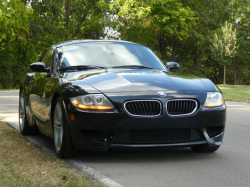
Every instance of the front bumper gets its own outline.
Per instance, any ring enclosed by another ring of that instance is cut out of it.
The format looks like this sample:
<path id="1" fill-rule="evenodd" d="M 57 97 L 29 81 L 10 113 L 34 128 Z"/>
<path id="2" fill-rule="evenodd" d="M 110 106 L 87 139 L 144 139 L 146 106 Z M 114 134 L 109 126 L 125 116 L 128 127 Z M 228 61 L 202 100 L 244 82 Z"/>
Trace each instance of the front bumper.
<path id="1" fill-rule="evenodd" d="M 136 148 L 142 148 L 161 147 L 191 147 L 196 145 L 207 144 L 210 146 L 217 146 L 222 144 L 223 135 L 223 131 L 221 134 L 215 137 L 204 140 L 195 141 L 187 142 L 166 143 L 156 144 L 120 144 L 114 143 L 111 141 L 110 140 L 106 141 L 99 141 L 83 138 L 85 137 L 81 137 L 81 138 L 77 140 L 77 144 L 75 148 L 80 150 L 95 151 L 106 151 L 111 147 L 117 147 Z"/>
<path id="2" fill-rule="evenodd" d="M 209 109 L 203 107 L 206 98 L 207 92 L 201 91 L 181 91 L 177 92 L 169 93 L 166 97 L 162 98 L 155 94 L 155 92 L 148 92 L 148 95 L 142 95 L 140 92 L 120 93 L 109 94 L 108 96 L 116 108 L 115 111 L 108 113 L 83 112 L 76 109 L 72 106 L 68 99 L 64 100 L 69 125 L 71 132 L 72 141 L 75 148 L 81 150 L 90 150 L 103 151 L 107 150 L 111 147 L 173 147 L 192 146 L 202 144 L 209 144 L 210 146 L 221 145 L 223 138 L 226 120 L 226 106 L 224 105 L 220 107 Z M 157 100 L 162 103 L 162 112 L 160 116 L 154 117 L 140 117 L 130 116 L 124 109 L 124 102 L 128 100 L 148 99 Z M 177 117 L 167 115 L 166 106 L 167 101 L 174 98 L 192 98 L 199 101 L 199 107 L 193 115 Z M 73 114 L 75 119 L 72 121 L 69 116 Z"/>
<path id="3" fill-rule="evenodd" d="M 185 147 L 185 146 L 189 147 L 201 144 L 209 144 L 210 146 L 221 145 L 222 143 L 224 133 L 226 117 L 226 107 L 224 104 L 222 107 L 214 109 L 202 109 L 192 116 L 182 117 L 170 117 L 166 115 L 162 115 L 154 118 L 138 118 L 129 116 L 125 111 L 116 111 L 113 113 L 89 113 L 68 109 L 67 113 L 73 144 L 75 148 L 81 150 L 104 151 L 108 150 L 111 147 Z M 155 137 L 148 140 L 143 140 L 136 138 L 142 136 L 144 137 L 155 132 Z M 172 134 L 173 138 L 167 141 L 164 137 L 177 131 L 177 134 Z M 145 132 L 144 134 L 134 137 L 135 132 Z M 70 114 L 74 114 L 75 118 L 74 121 L 70 120 Z M 179 131 L 184 131 L 188 133 L 179 134 Z M 193 131 L 197 133 L 193 135 L 189 133 Z M 182 138 L 176 139 L 175 137 L 179 136 Z M 160 132 L 166 132 L 166 135 L 165 135 Z M 189 139 L 184 137 L 189 136 Z M 154 138 L 158 139 L 156 142 Z"/>

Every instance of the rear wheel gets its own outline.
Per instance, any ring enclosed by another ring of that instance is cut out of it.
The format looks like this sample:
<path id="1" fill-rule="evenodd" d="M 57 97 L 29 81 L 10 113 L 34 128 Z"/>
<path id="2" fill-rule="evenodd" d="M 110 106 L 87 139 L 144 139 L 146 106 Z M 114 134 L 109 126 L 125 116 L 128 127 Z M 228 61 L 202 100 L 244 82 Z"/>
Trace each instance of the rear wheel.
<path id="1" fill-rule="evenodd" d="M 193 146 L 191 148 L 194 152 L 203 153 L 210 153 L 214 152 L 218 150 L 220 146 L 210 146 L 207 144 L 203 145 L 199 145 Z"/>
<path id="2" fill-rule="evenodd" d="M 72 158 L 77 156 L 78 155 L 78 151 L 74 149 L 71 138 L 70 131 L 67 121 L 66 116 L 66 114 L 63 108 L 62 102 L 62 98 L 58 98 L 55 106 L 54 113 L 53 123 L 54 137 L 54 143 L 56 152 L 59 158 Z"/>
<path id="3" fill-rule="evenodd" d="M 29 135 L 33 134 L 33 129 L 29 126 L 26 114 L 26 109 L 25 98 L 25 94 L 23 89 L 22 89 L 19 96 L 19 129 L 22 135 Z"/>

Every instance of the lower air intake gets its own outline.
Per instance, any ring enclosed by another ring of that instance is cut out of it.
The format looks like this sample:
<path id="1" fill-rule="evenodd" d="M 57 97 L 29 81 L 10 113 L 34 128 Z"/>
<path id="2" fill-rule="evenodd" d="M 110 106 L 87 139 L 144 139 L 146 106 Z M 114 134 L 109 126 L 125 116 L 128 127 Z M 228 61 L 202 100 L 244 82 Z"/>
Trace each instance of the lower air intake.
<path id="1" fill-rule="evenodd" d="M 204 136 L 203 135 L 199 129 L 169 129 L 167 130 L 150 130 L 130 131 L 114 131 L 114 139 L 113 143 L 122 144 L 156 144 L 163 143 L 161 144 L 173 143 L 190 142 L 194 141 L 205 140 Z"/>

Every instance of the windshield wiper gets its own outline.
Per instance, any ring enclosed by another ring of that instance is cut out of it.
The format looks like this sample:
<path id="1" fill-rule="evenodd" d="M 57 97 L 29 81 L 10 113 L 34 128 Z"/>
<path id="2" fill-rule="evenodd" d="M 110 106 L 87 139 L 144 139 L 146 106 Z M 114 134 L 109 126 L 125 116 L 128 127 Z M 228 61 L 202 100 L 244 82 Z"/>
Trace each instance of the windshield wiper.
<path id="1" fill-rule="evenodd" d="M 77 71 L 82 70 L 97 69 L 107 69 L 104 67 L 99 66 L 87 65 L 82 65 L 78 66 L 70 66 L 58 69 L 61 71 Z"/>
<path id="2" fill-rule="evenodd" d="M 125 68 L 138 69 L 155 69 L 147 66 L 137 65 L 125 65 L 123 66 L 114 66 L 111 68 Z"/>

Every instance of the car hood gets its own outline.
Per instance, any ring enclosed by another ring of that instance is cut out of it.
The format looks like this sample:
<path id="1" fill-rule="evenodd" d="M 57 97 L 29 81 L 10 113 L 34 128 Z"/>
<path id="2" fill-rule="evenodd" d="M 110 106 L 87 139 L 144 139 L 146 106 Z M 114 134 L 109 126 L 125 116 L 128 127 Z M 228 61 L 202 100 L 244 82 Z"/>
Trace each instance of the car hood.
<path id="1" fill-rule="evenodd" d="M 205 84 L 198 78 L 190 75 L 186 75 L 178 73 L 172 73 L 164 71 L 161 71 L 150 69 L 143 70 L 139 69 L 127 70 L 129 69 L 117 69 L 99 70 L 93 70 L 73 72 L 68 72 L 64 74 L 63 79 L 70 82 L 74 84 L 82 84 L 83 82 L 98 90 L 103 93 L 126 92 L 140 92 L 153 90 L 164 91 L 172 90 L 183 91 L 192 91 L 194 90 L 207 91 Z"/>

